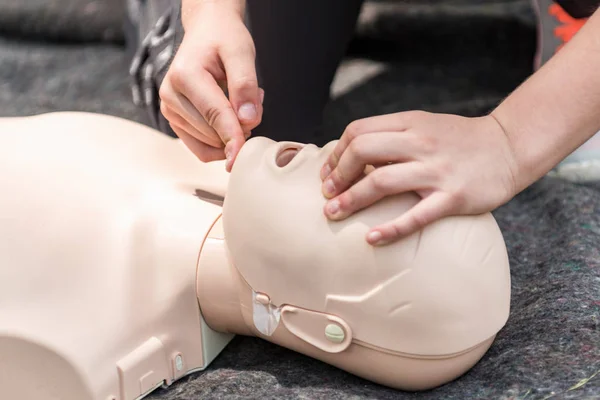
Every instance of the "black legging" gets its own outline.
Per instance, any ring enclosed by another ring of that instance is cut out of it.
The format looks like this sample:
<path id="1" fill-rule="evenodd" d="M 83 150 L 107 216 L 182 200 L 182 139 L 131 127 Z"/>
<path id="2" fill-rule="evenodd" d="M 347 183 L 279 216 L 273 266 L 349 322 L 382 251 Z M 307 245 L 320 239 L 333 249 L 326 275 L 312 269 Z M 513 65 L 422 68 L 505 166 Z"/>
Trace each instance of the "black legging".
<path id="1" fill-rule="evenodd" d="M 285 140 L 305 142 L 312 142 L 320 130 L 324 108 L 329 99 L 329 90 L 336 71 L 346 51 L 348 44 L 352 37 L 363 0 L 248 0 L 247 6 L 249 27 L 255 42 L 257 53 L 257 67 L 260 85 L 265 91 L 263 119 L 261 125 L 254 130 L 255 135 L 266 136 L 278 141 Z"/>

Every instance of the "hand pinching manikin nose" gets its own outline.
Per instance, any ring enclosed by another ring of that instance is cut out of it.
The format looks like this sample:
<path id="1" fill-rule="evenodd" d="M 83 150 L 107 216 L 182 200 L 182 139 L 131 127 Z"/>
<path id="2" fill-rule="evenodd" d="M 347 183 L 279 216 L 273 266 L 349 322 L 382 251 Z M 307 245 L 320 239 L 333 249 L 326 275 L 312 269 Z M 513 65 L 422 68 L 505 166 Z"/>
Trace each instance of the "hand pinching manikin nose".
<path id="1" fill-rule="evenodd" d="M 199 159 L 206 162 L 226 158 L 229 170 L 239 150 L 251 132 L 261 121 L 263 90 L 259 88 L 255 66 L 255 50 L 252 38 L 244 23 L 245 2 L 240 0 L 208 1 L 182 0 L 182 20 L 185 35 L 160 89 L 161 111 L 175 132 Z"/>

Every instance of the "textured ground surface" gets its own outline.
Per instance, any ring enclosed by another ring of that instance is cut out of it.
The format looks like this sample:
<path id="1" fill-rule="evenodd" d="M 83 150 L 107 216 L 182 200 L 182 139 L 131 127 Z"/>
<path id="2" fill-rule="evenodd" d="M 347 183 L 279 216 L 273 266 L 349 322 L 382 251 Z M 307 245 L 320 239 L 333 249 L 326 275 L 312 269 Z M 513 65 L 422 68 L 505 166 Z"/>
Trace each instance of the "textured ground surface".
<path id="1" fill-rule="evenodd" d="M 600 362 L 600 185 L 577 185 L 545 178 L 495 212 L 508 246 L 512 267 L 512 316 L 485 358 L 464 377 L 437 390 L 418 394 L 398 393 L 362 380 L 311 359 L 258 340 L 238 337 L 206 372 L 193 375 L 151 396 L 152 400 L 271 398 L 300 399 L 549 399 L 600 399 Z M 527 0 L 479 2 L 475 0 L 447 0 L 443 1 L 411 1 L 409 5 L 366 8 L 348 63 L 344 67 L 335 86 L 337 97 L 328 110 L 329 131 L 334 135 L 350 120 L 369 115 L 414 108 L 471 115 L 481 114 L 497 103 L 530 73 L 536 33 Z M 25 115 L 58 110 L 81 110 L 107 113 L 141 121 L 143 116 L 130 102 L 120 24 L 122 0 L 0 0 L 0 116 Z"/>

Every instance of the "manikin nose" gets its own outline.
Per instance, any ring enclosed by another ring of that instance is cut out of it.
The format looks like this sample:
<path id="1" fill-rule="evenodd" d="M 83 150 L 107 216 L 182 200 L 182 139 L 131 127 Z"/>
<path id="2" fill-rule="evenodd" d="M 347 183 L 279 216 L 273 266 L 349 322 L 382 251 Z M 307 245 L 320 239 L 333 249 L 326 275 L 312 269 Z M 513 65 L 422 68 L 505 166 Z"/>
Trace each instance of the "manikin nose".
<path id="1" fill-rule="evenodd" d="M 296 143 L 286 143 L 281 146 L 276 155 L 275 160 L 277 167 L 284 167 L 288 165 L 300 151 L 304 146 L 304 145 Z"/>

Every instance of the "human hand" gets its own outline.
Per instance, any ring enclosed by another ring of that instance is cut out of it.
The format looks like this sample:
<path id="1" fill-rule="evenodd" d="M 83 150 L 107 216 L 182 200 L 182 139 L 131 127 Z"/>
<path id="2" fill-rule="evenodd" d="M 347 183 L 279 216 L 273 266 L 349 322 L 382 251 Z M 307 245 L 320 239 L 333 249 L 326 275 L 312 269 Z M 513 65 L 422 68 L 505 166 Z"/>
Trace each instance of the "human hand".
<path id="1" fill-rule="evenodd" d="M 193 11 L 189 11 L 184 23 L 186 30 L 180 47 L 160 88 L 161 111 L 175 132 L 186 145 L 200 160 L 206 162 L 227 158 L 226 169 L 230 171 L 237 154 L 250 133 L 261 121 L 263 90 L 258 87 L 255 63 L 255 47 L 251 36 L 244 23 L 242 13 L 234 7 L 218 2 L 199 2 Z M 228 89 L 229 99 L 225 93 Z"/>
<path id="2" fill-rule="evenodd" d="M 478 214 L 493 210 L 511 199 L 516 193 L 515 179 L 517 168 L 514 153 L 502 127 L 493 116 L 474 118 L 415 111 L 378 116 L 355 121 L 348 126 L 321 171 L 323 193 L 328 199 L 324 212 L 330 220 L 341 220 L 387 196 L 411 191 L 416 193 L 422 198 L 414 207 L 396 219 L 373 228 L 367 235 L 367 241 L 373 245 L 383 245 L 408 235 L 445 216 L 464 214 Z M 372 171 L 364 175 L 366 166 L 375 166 Z"/>

